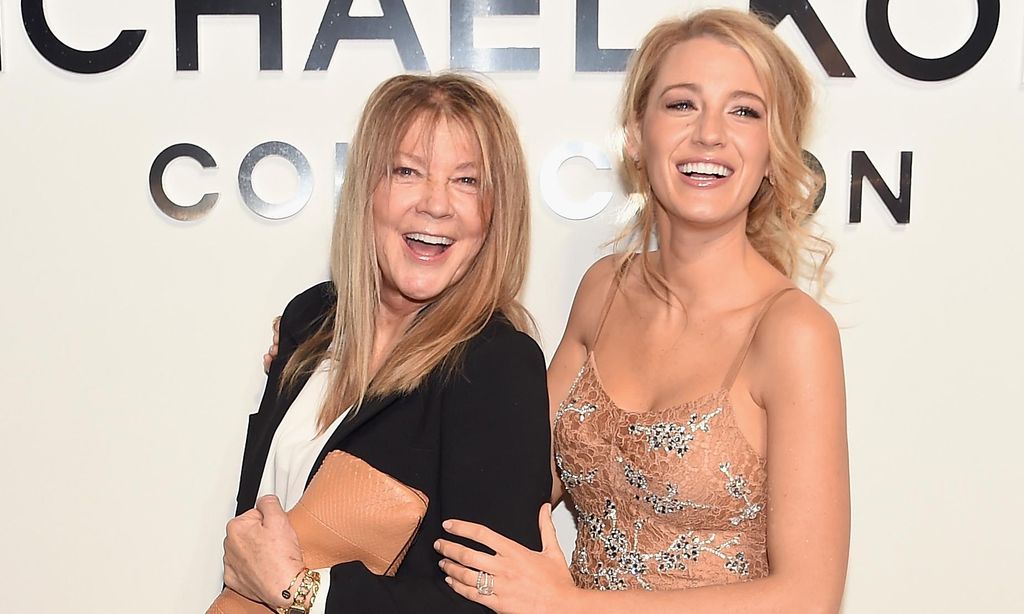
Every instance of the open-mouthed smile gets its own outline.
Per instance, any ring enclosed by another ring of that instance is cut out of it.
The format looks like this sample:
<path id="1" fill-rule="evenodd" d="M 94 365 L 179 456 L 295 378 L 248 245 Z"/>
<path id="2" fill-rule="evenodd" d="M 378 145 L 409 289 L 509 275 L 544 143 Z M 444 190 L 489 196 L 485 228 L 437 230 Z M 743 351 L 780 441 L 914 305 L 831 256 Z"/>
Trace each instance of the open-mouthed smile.
<path id="1" fill-rule="evenodd" d="M 701 188 L 714 187 L 726 181 L 733 173 L 733 169 L 720 163 L 712 161 L 687 161 L 677 165 L 677 169 L 687 184 Z"/>
<path id="2" fill-rule="evenodd" d="M 420 260 L 431 260 L 444 254 L 455 242 L 452 238 L 444 236 L 415 232 L 402 235 L 407 246 L 414 256 Z"/>

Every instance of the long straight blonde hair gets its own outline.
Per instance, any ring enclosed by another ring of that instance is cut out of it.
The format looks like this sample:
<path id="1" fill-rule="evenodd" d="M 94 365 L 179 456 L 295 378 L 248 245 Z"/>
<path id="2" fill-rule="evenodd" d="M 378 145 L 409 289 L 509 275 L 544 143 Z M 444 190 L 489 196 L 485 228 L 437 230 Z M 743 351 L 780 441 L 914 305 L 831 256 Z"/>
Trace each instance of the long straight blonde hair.
<path id="1" fill-rule="evenodd" d="M 381 83 L 369 97 L 349 149 L 344 182 L 334 224 L 331 253 L 331 275 L 336 296 L 335 304 L 316 332 L 296 349 L 283 370 L 282 388 L 296 385 L 301 375 L 310 373 L 325 358 L 331 358 L 328 392 L 317 423 L 323 431 L 349 406 L 354 413 L 366 399 L 410 392 L 438 367 L 447 378 L 457 366 L 466 342 L 476 335 L 496 312 L 501 314 L 518 330 L 533 333 L 533 321 L 517 299 L 527 268 L 529 233 L 529 193 L 526 163 L 516 127 L 499 98 L 474 78 L 448 73 L 435 76 L 399 75 Z M 463 277 L 420 311 L 374 375 L 370 373 L 382 282 L 373 231 L 372 197 L 375 190 L 390 177 L 400 144 L 411 126 L 423 126 L 425 136 L 442 120 L 461 128 L 477 143 L 481 157 L 480 195 L 487 232 L 482 247 Z"/>
<path id="2" fill-rule="evenodd" d="M 687 18 L 662 21 L 648 33 L 631 59 L 622 94 L 620 126 L 624 133 L 621 169 L 631 197 L 639 201 L 638 214 L 619 237 L 622 260 L 640 251 L 641 273 L 646 283 L 660 295 L 667 296 L 667 283 L 653 268 L 648 257 L 656 238 L 655 214 L 657 199 L 644 171 L 631 163 L 626 147 L 631 132 L 641 124 L 658 71 L 664 58 L 675 45 L 701 37 L 709 37 L 742 50 L 750 60 L 767 96 L 767 117 L 769 132 L 769 179 L 763 181 L 748 207 L 746 234 L 752 246 L 772 265 L 790 279 L 805 274 L 820 285 L 824 282 L 824 268 L 832 253 L 832 244 L 810 232 L 806 225 L 814 211 L 814 200 L 821 186 L 821 179 L 808 165 L 802 153 L 813 106 L 813 91 L 810 78 L 797 57 L 763 20 L 755 15 L 729 9 L 710 9 L 698 12 Z"/>

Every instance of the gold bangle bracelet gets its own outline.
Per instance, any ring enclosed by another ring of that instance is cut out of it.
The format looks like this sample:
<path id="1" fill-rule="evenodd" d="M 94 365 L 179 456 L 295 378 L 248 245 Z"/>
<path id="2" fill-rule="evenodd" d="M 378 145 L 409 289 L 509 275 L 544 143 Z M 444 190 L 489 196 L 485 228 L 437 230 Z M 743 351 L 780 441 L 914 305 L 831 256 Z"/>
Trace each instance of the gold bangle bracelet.
<path id="1" fill-rule="evenodd" d="M 300 574 L 302 578 L 295 591 L 293 601 L 291 605 L 286 607 L 278 608 L 278 614 L 308 614 L 312 606 L 320 586 L 320 576 L 319 572 L 304 568 Z"/>

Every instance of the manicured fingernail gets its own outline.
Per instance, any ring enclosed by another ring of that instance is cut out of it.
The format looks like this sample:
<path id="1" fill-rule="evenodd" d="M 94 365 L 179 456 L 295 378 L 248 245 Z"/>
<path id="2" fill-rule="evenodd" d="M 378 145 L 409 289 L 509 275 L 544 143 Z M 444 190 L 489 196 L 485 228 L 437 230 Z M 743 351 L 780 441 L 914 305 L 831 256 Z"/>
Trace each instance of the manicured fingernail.
<path id="1" fill-rule="evenodd" d="M 451 520 L 447 520 L 442 523 L 443 528 L 447 529 L 446 530 L 451 528 L 453 524 Z"/>
<path id="2" fill-rule="evenodd" d="M 438 563 L 439 567 L 442 569 L 444 569 L 444 560 L 440 560 Z"/>
<path id="3" fill-rule="evenodd" d="M 441 543 L 440 540 L 436 540 L 433 545 L 433 546 L 435 550 L 439 550 L 440 548 Z"/>
<path id="4" fill-rule="evenodd" d="M 452 581 L 451 577 L 446 576 L 445 578 L 445 582 L 450 586 L 452 585 Z"/>

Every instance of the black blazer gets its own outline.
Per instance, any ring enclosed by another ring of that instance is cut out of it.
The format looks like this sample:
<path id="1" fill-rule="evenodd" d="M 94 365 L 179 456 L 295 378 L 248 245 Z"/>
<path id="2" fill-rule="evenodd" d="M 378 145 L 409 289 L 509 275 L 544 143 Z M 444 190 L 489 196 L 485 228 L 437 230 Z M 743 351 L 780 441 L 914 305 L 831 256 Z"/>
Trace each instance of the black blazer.
<path id="1" fill-rule="evenodd" d="M 460 368 L 448 379 L 432 373 L 412 394 L 367 400 L 353 418 L 344 420 L 328 440 L 306 483 L 331 450 L 344 450 L 426 494 L 430 501 L 421 528 L 395 577 L 377 577 L 357 561 L 332 567 L 327 606 L 328 613 L 484 612 L 488 610 L 457 595 L 444 581 L 432 543 L 446 534 L 440 525 L 444 519 L 457 518 L 481 523 L 537 551 L 540 547 L 537 513 L 550 494 L 550 432 L 544 358 L 537 344 L 528 336 L 515 330 L 501 315 L 495 315 L 480 334 L 468 343 Z M 332 284 L 324 282 L 295 297 L 284 311 L 280 326 L 279 353 L 272 366 L 259 411 L 250 417 L 243 458 L 236 514 L 253 508 L 273 434 L 305 381 L 279 395 L 277 391 L 283 367 L 297 346 L 313 332 L 334 304 Z"/>

